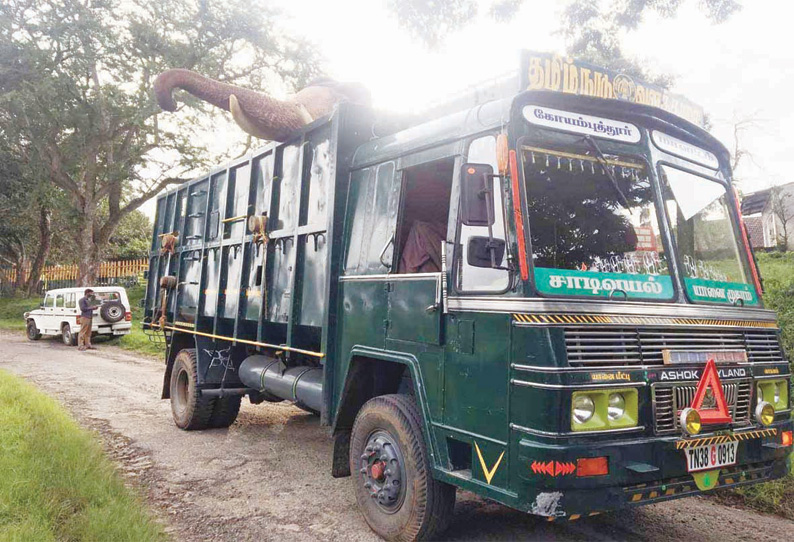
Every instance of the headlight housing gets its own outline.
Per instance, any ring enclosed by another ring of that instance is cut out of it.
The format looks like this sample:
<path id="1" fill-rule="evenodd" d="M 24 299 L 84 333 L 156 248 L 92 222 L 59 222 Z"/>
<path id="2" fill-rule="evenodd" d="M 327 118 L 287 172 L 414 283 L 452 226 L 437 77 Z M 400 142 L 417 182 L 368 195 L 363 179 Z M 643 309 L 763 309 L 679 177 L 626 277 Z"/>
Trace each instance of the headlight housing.
<path id="1" fill-rule="evenodd" d="M 765 401 L 761 401 L 757 406 L 755 412 L 756 421 L 764 426 L 768 426 L 772 424 L 774 420 L 775 415 L 775 411 L 772 405 Z"/>
<path id="2" fill-rule="evenodd" d="M 626 401 L 624 395 L 619 392 L 614 392 L 609 394 L 608 399 L 608 403 L 607 416 L 608 420 L 613 422 L 618 420 L 625 415 L 626 405 Z"/>
<path id="3" fill-rule="evenodd" d="M 774 380 L 762 380 L 757 383 L 756 394 L 756 403 L 767 402 L 771 404 L 776 412 L 782 411 L 788 409 L 789 405 L 789 387 L 787 379 L 776 379 Z"/>
<path id="4" fill-rule="evenodd" d="M 575 397 L 574 398 L 572 406 L 572 415 L 574 422 L 581 425 L 587 423 L 592 418 L 595 413 L 595 404 L 590 396 L 583 394 Z"/>
<path id="5" fill-rule="evenodd" d="M 596 431 L 626 428 L 638 426 L 638 396 L 636 388 L 626 389 L 610 389 L 579 391 L 573 393 L 571 401 L 571 431 Z"/>

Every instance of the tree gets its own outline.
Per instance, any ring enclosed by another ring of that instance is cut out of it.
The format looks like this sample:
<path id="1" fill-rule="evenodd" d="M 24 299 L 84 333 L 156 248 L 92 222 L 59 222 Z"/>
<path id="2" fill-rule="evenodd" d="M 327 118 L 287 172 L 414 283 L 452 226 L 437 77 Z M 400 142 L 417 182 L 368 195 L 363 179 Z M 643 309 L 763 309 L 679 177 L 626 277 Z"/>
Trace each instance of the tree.
<path id="1" fill-rule="evenodd" d="M 0 212 L 4 218 L 0 225 L 0 253 L 7 264 L 12 265 L 18 270 L 14 288 L 24 290 L 29 294 L 35 291 L 38 282 L 49 252 L 53 236 L 52 223 L 53 191 L 36 175 L 35 168 L 28 167 L 23 158 L 14 157 L 7 149 L 0 149 Z M 26 173 L 34 178 L 25 178 Z"/>
<path id="2" fill-rule="evenodd" d="M 111 260 L 122 259 L 136 259 L 148 256 L 151 244 L 152 228 L 151 222 L 145 214 L 137 210 L 124 217 L 109 241 L 104 257 Z"/>
<path id="3" fill-rule="evenodd" d="M 787 191 L 785 186 L 775 186 L 770 189 L 770 209 L 774 219 L 780 224 L 780 231 L 778 232 L 776 242 L 780 251 L 788 251 L 790 237 L 789 224 L 794 218 L 794 197 L 792 197 L 792 191 Z"/>
<path id="4" fill-rule="evenodd" d="M 311 45 L 280 35 L 275 24 L 276 12 L 260 0 L 64 0 L 8 0 L 0 6 L 0 139 L 30 166 L 42 169 L 47 180 L 63 194 L 80 270 L 78 284 L 93 282 L 102 253 L 123 219 L 168 186 L 186 181 L 194 172 L 241 146 L 241 140 L 230 140 L 223 151 L 212 153 L 198 135 L 218 122 L 199 101 L 191 113 L 160 119 L 150 90 L 153 79 L 162 70 L 173 67 L 191 68 L 220 80 L 262 88 L 270 81 L 282 81 L 292 86 L 316 75 L 316 54 Z"/>
<path id="5" fill-rule="evenodd" d="M 663 86 L 668 86 L 671 80 L 665 76 L 652 76 L 636 62 L 627 57 L 620 46 L 620 36 L 622 30 L 636 30 L 647 14 L 652 13 L 668 18 L 675 16 L 685 0 L 611 0 L 599 2 L 592 0 L 571 0 L 563 11 L 558 30 L 567 40 L 567 53 L 617 71 L 623 71 Z M 431 48 L 439 47 L 447 34 L 474 22 L 481 12 L 480 8 L 483 3 L 478 0 L 452 0 L 429 2 L 425 0 L 389 0 L 388 5 L 403 27 Z M 498 21 L 507 21 L 523 9 L 531 9 L 531 3 L 526 0 L 491 0 L 485 3 L 487 15 Z M 708 18 L 715 23 L 723 22 L 741 7 L 739 0 L 698 0 L 698 5 Z"/>

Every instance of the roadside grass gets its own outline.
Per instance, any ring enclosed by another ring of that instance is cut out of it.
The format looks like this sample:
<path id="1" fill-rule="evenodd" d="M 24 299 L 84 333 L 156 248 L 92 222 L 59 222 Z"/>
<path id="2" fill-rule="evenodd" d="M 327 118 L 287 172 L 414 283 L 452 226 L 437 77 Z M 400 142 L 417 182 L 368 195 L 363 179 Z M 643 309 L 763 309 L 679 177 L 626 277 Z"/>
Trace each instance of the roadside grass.
<path id="1" fill-rule="evenodd" d="M 162 527 L 154 521 L 140 499 L 127 488 L 109 460 L 105 457 L 97 440 L 89 433 L 81 429 L 55 401 L 14 375 L 0 370 L 0 508 L 0 541 L 154 541 L 167 540 Z"/>
<path id="2" fill-rule="evenodd" d="M 794 354 L 794 253 L 773 253 L 758 254 L 758 261 L 765 288 L 764 301 L 767 308 L 777 311 L 779 324 L 782 330 L 783 346 L 791 361 Z M 788 476 L 775 481 L 746 487 L 719 494 L 719 498 L 728 502 L 737 502 L 763 512 L 775 513 L 794 520 L 794 475 L 790 471 Z M 794 467 L 790 458 L 790 467 Z"/>
<path id="3" fill-rule="evenodd" d="M 39 308 L 42 299 L 37 297 L 32 298 L 16 297 L 5 297 L 0 299 L 0 328 L 11 330 L 25 330 L 25 323 L 23 316 L 24 312 Z"/>

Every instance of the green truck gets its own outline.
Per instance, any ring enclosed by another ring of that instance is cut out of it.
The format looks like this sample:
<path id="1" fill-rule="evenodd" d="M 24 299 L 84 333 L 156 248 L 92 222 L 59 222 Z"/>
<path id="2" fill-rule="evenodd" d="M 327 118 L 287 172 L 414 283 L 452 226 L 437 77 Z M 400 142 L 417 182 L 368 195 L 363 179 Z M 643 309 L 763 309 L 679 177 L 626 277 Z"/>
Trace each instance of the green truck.
<path id="1" fill-rule="evenodd" d="M 170 400 L 176 425 L 186 430 L 226 427 L 235 421 L 244 395 L 254 404 L 287 400 L 318 414 L 333 438 L 332 476 L 350 476 L 361 514 L 377 534 L 392 541 L 430 538 L 442 531 L 452 515 L 457 487 L 548 520 L 572 520 L 588 515 L 784 477 L 792 442 L 789 396 L 790 372 L 774 313 L 763 308 L 761 282 L 733 192 L 728 150 L 699 125 L 703 112 L 687 100 L 595 66 L 545 54 L 524 53 L 518 75 L 465 93 L 411 121 L 395 121 L 364 107 L 345 104 L 281 142 L 254 151 L 158 198 L 143 326 L 167 339 L 162 397 Z"/>

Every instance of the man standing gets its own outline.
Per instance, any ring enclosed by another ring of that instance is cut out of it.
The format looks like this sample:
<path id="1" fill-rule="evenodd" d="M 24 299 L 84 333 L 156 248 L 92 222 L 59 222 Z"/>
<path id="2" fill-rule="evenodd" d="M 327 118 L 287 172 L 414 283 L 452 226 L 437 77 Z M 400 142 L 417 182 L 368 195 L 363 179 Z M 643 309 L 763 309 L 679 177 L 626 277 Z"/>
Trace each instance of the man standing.
<path id="1" fill-rule="evenodd" d="M 96 348 L 91 345 L 92 324 L 93 312 L 95 307 L 94 303 L 93 290 L 89 288 L 84 291 L 84 297 L 80 298 L 79 302 L 80 316 L 80 320 L 81 326 L 78 338 L 78 350 L 83 351 Z"/>

